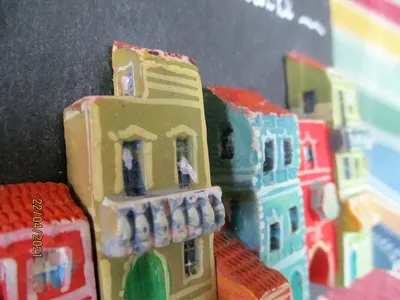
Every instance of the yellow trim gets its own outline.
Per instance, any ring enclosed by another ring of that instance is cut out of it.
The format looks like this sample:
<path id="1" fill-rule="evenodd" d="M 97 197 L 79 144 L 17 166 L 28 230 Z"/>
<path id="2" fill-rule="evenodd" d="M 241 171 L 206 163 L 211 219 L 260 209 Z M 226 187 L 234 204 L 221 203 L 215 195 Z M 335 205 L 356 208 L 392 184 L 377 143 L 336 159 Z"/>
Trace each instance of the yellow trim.
<path id="1" fill-rule="evenodd" d="M 197 173 L 198 167 L 198 147 L 197 138 L 198 134 L 197 132 L 186 125 L 179 125 L 169 130 L 171 131 L 166 132 L 166 136 L 169 138 L 176 137 L 183 135 L 184 136 L 188 136 L 191 150 L 189 154 L 190 155 L 189 160 L 189 162 L 194 165 L 193 166 L 194 169 Z M 174 169 L 174 175 L 175 183 L 178 184 L 179 182 L 178 175 L 178 171 L 176 167 Z M 176 139 L 173 140 L 174 156 L 174 161 L 176 162 L 177 161 L 176 150 Z"/>
<path id="2" fill-rule="evenodd" d="M 93 189 L 94 197 L 95 201 L 101 202 L 104 197 L 103 174 L 103 166 L 101 150 L 101 146 L 92 147 L 93 163 L 92 175 L 93 179 Z M 101 128 L 100 119 L 99 106 L 95 104 L 89 106 L 90 111 L 91 110 L 89 123 L 91 123 L 90 127 L 92 131 L 92 138 L 91 145 L 101 145 L 102 136 L 101 135 L 102 131 Z"/>
<path id="3" fill-rule="evenodd" d="M 342 0 L 330 0 L 331 20 L 333 27 L 339 27 L 351 32 L 363 40 L 365 40 L 379 45 L 387 51 L 395 55 L 400 56 L 400 34 L 395 29 L 394 24 L 392 29 L 375 20 L 373 14 L 367 14 L 359 11 Z"/>
<path id="4" fill-rule="evenodd" d="M 100 284 L 102 291 L 103 297 L 106 299 L 112 299 L 112 295 L 111 268 L 110 262 L 106 259 L 101 259 L 100 262 L 101 275 L 100 278 L 101 284 Z"/>
<path id="5" fill-rule="evenodd" d="M 174 92 L 177 93 L 192 96 L 199 97 L 199 94 L 197 90 L 195 90 L 188 88 L 180 87 L 172 85 L 158 83 L 152 82 L 147 82 L 147 86 L 152 89 L 169 92 L 174 93 Z"/>
<path id="6" fill-rule="evenodd" d="M 155 141 L 153 140 L 157 140 L 157 135 L 150 132 L 136 125 L 129 125 L 126 129 L 122 130 L 118 130 L 118 136 L 120 140 L 128 140 L 133 138 L 136 136 L 138 136 L 145 139 Z"/>
<path id="7" fill-rule="evenodd" d="M 204 272 L 204 261 L 203 256 L 204 258 L 204 242 L 202 237 L 195 239 L 195 243 L 196 259 L 199 265 L 199 270 L 197 274 L 189 276 L 186 275 L 184 267 L 182 268 L 183 278 L 183 283 L 184 285 L 188 285 L 190 281 L 198 279 L 202 277 Z M 185 267 L 184 256 L 184 243 L 180 243 L 182 244 L 182 253 L 183 267 L 184 265 Z"/>
<path id="8" fill-rule="evenodd" d="M 162 80 L 168 81 L 173 85 L 174 83 L 178 83 L 197 88 L 199 87 L 199 83 L 198 79 L 194 80 L 186 79 L 177 77 L 170 75 L 164 75 L 157 73 L 149 71 L 147 71 L 147 78 L 161 79 Z"/>
<path id="9" fill-rule="evenodd" d="M 121 193 L 124 189 L 123 175 L 123 171 L 122 158 L 118 155 L 117 154 L 122 152 L 123 151 L 121 142 L 115 142 L 114 145 L 115 157 L 114 155 L 115 165 L 115 175 L 114 188 L 114 192 L 117 194 Z"/>
<path id="10" fill-rule="evenodd" d="M 197 70 L 194 70 L 182 67 L 177 65 L 173 65 L 160 63 L 154 60 L 144 60 L 142 63 L 143 69 L 146 69 L 153 68 L 161 67 L 171 72 L 183 75 L 187 75 L 196 78 L 200 84 L 200 76 Z"/>

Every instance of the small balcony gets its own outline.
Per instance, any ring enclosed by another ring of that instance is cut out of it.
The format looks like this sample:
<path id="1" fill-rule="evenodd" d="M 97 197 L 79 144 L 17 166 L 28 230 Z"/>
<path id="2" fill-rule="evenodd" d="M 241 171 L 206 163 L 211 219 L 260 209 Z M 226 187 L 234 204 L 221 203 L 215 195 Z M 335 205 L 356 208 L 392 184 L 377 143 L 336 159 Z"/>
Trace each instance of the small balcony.
<path id="1" fill-rule="evenodd" d="M 371 136 L 368 130 L 364 128 L 354 128 L 340 127 L 342 128 L 332 129 L 330 137 L 330 143 L 332 151 L 337 152 L 341 152 L 362 151 L 368 149 L 370 149 L 372 145 L 372 141 Z"/>
<path id="2" fill-rule="evenodd" d="M 133 253 L 142 253 L 154 248 L 164 247 L 172 243 L 177 243 L 193 239 L 219 231 L 225 222 L 225 210 L 221 199 L 222 193 L 218 186 L 204 189 L 157 195 L 150 195 L 142 197 L 131 197 L 116 195 L 108 197 L 103 201 L 101 209 L 102 250 L 104 254 L 110 257 L 123 257 Z"/>

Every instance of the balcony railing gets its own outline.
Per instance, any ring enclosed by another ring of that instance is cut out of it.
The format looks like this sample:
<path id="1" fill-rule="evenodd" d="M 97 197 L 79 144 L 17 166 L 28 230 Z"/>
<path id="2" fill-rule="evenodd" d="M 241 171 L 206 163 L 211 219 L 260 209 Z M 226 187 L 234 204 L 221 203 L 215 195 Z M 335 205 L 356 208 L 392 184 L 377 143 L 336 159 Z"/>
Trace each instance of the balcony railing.
<path id="1" fill-rule="evenodd" d="M 141 198 L 116 195 L 106 198 L 103 202 L 101 210 L 102 250 L 109 257 L 122 257 L 134 253 L 142 253 L 154 248 L 163 247 L 171 243 L 178 243 L 213 233 L 221 229 L 225 221 L 225 210 L 221 198 L 222 194 L 220 187 L 211 187 L 206 189 L 187 191 L 171 194 L 141 197 Z"/>

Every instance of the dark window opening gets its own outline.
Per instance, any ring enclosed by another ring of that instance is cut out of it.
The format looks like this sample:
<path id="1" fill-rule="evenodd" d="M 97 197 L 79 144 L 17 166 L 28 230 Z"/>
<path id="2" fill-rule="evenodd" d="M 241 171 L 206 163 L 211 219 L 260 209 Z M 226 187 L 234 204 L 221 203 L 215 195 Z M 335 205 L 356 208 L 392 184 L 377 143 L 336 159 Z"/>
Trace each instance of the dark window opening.
<path id="1" fill-rule="evenodd" d="M 146 190 L 144 182 L 143 169 L 141 158 L 142 154 L 143 142 L 139 140 L 133 140 L 135 141 L 123 142 L 123 172 L 124 184 L 125 192 L 127 196 L 138 196 L 146 194 Z"/>
<path id="2" fill-rule="evenodd" d="M 233 159 L 234 155 L 234 132 L 232 127 L 228 125 L 228 128 L 224 129 L 221 134 L 220 142 L 221 148 L 220 158 L 223 159 Z"/>
<path id="3" fill-rule="evenodd" d="M 314 166 L 315 161 L 314 156 L 313 149 L 311 145 L 306 145 L 308 146 L 304 146 L 303 150 L 305 159 L 305 166 L 307 169 L 311 169 L 315 167 Z"/>
<path id="4" fill-rule="evenodd" d="M 350 162 L 348 157 L 345 157 L 344 160 L 344 168 L 345 178 L 347 179 L 351 179 L 351 171 Z"/>
<path id="5" fill-rule="evenodd" d="M 298 230 L 299 226 L 298 214 L 298 210 L 297 207 L 293 207 L 289 209 L 290 218 L 291 226 L 292 233 L 294 233 Z"/>
<path id="6" fill-rule="evenodd" d="M 184 244 L 184 262 L 185 272 L 186 276 L 190 276 L 195 275 L 199 272 L 199 263 L 196 256 L 197 253 L 195 240 L 193 239 L 194 240 L 185 241 Z"/>
<path id="7" fill-rule="evenodd" d="M 280 246 L 280 225 L 277 221 L 276 223 L 270 224 L 270 251 L 279 250 Z"/>
<path id="8" fill-rule="evenodd" d="M 189 138 L 187 137 L 178 137 L 176 140 L 176 151 L 177 163 L 181 163 L 181 160 L 186 160 L 190 165 L 189 148 Z M 182 171 L 178 164 L 178 171 L 179 187 L 181 188 L 185 188 L 189 186 L 190 186 L 191 182 L 190 174 L 187 174 L 183 169 Z"/>
<path id="9" fill-rule="evenodd" d="M 265 142 L 264 147 L 264 151 L 265 157 L 263 165 L 263 169 L 264 175 L 268 174 L 269 172 L 273 170 L 274 166 L 274 141 L 272 140 L 268 140 L 270 141 Z"/>
<path id="10" fill-rule="evenodd" d="M 304 113 L 308 114 L 314 112 L 316 102 L 315 91 L 308 91 L 303 94 L 303 101 L 304 109 Z"/>
<path id="11" fill-rule="evenodd" d="M 284 138 L 284 162 L 285 166 L 288 166 L 292 164 L 293 156 L 293 150 L 292 143 L 290 138 L 286 138 L 285 140 Z"/>

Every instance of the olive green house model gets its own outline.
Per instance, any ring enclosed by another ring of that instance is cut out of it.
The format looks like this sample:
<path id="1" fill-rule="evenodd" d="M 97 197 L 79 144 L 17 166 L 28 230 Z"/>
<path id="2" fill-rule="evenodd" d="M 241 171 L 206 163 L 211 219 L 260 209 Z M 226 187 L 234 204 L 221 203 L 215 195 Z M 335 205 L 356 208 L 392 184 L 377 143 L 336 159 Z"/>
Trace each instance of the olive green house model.
<path id="1" fill-rule="evenodd" d="M 90 214 L 94 228 L 101 300 L 168 300 L 217 299 L 216 279 L 213 246 L 213 234 L 223 226 L 225 217 L 220 188 L 211 186 L 202 89 L 198 70 L 193 61 L 185 56 L 135 47 L 122 43 L 115 43 L 113 51 L 114 83 L 116 96 L 99 96 L 83 98 L 64 110 L 64 121 L 68 166 L 68 179 L 76 194 Z"/>

